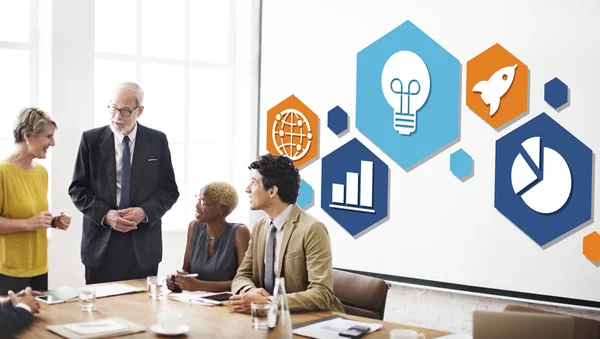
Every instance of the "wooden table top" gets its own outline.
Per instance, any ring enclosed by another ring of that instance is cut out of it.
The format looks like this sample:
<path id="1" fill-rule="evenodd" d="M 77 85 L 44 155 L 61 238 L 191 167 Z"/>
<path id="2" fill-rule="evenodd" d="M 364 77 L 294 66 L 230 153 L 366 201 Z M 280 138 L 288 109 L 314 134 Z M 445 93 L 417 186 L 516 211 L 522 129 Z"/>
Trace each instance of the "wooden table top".
<path id="1" fill-rule="evenodd" d="M 189 326 L 190 330 L 186 335 L 191 338 L 262 338 L 266 337 L 266 330 L 256 330 L 252 328 L 250 315 L 233 312 L 230 305 L 226 305 L 211 307 L 199 305 L 191 305 L 167 298 L 160 300 L 151 300 L 145 292 L 96 299 L 96 312 L 80 312 L 78 301 L 51 305 L 41 303 L 41 313 L 36 315 L 32 324 L 26 329 L 16 334 L 15 338 L 62 338 L 45 328 L 50 325 L 96 320 L 116 316 L 126 319 L 146 327 L 146 331 L 127 336 L 127 338 L 154 338 L 159 336 L 149 328 L 158 322 L 157 317 L 158 313 L 164 310 L 174 310 L 183 312 L 183 322 Z M 412 329 L 425 334 L 427 339 L 448 335 L 449 333 L 440 331 L 421 328 L 349 315 L 342 315 L 347 318 L 365 322 L 382 323 L 384 327 L 362 338 L 389 338 L 389 332 L 393 329 L 401 328 Z M 309 312 L 305 313 L 292 313 L 292 320 L 294 324 L 334 315 L 332 312 Z M 139 279 L 120 282 L 136 287 L 146 287 L 146 279 Z M 300 336 L 293 336 L 297 338 L 305 338 Z"/>

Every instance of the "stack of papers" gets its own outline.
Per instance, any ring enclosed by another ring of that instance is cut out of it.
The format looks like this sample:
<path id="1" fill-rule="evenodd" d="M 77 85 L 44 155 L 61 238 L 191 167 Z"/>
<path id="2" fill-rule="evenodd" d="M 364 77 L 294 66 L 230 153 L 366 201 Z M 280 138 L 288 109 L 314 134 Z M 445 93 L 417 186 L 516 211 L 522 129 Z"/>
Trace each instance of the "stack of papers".
<path id="1" fill-rule="evenodd" d="M 110 296 L 126 294 L 140 292 L 144 292 L 147 290 L 144 288 L 139 288 L 131 286 L 126 284 L 117 283 L 115 284 L 111 284 L 99 286 L 96 287 L 96 298 L 100 298 Z"/>
<path id="2" fill-rule="evenodd" d="M 111 318 L 106 319 L 65 325 L 67 329 L 78 334 L 86 335 L 93 334 L 106 334 L 110 333 L 119 332 L 129 328 L 129 326 L 118 322 Z"/>
<path id="3" fill-rule="evenodd" d="M 136 333 L 145 331 L 145 327 L 122 318 L 118 317 L 111 317 L 111 318 L 89 321 L 65 324 L 49 325 L 45 328 L 67 339 L 88 339 L 105 338 Z"/>
<path id="4" fill-rule="evenodd" d="M 340 339 L 339 332 L 340 332 L 356 325 L 366 326 L 370 328 L 369 334 L 379 329 L 383 326 L 382 324 L 361 322 L 343 318 L 339 316 L 334 316 L 320 319 L 302 324 L 297 324 L 293 326 L 293 333 L 299 335 L 307 337 L 323 339 L 335 338 Z"/>

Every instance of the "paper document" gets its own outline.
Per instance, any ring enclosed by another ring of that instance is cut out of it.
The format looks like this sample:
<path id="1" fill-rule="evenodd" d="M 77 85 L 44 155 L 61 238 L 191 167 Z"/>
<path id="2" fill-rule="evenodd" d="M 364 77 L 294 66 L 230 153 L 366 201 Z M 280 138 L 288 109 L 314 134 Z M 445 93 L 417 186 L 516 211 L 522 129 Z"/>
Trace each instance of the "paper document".
<path id="1" fill-rule="evenodd" d="M 460 334 L 451 334 L 446 336 L 440 337 L 437 338 L 439 339 L 473 339 L 473 337 L 471 335 L 459 333 Z"/>
<path id="2" fill-rule="evenodd" d="M 66 325 L 65 326 L 67 329 L 78 334 L 88 335 L 91 334 L 97 334 L 117 332 L 124 330 L 129 328 L 129 326 L 118 322 L 110 318 L 104 319 L 95 321 L 85 322 Z"/>
<path id="3" fill-rule="evenodd" d="M 66 301 L 71 299 L 78 298 L 78 291 L 76 288 L 69 286 L 64 286 L 57 288 L 50 290 L 43 294 L 51 296 L 53 299 L 60 300 L 64 300 Z"/>
<path id="4" fill-rule="evenodd" d="M 211 292 L 202 291 L 188 292 L 186 291 L 181 293 L 173 293 L 169 294 L 169 298 L 185 303 L 197 305 L 210 306 L 222 305 L 222 302 L 205 299 L 202 297 L 212 295 L 217 293 Z"/>
<path id="5" fill-rule="evenodd" d="M 383 324 L 360 322 L 338 317 L 331 319 L 313 323 L 308 325 L 297 328 L 292 331 L 295 334 L 312 338 L 325 339 L 333 338 L 340 339 L 339 332 L 340 332 L 356 325 L 360 325 L 370 327 L 369 333 L 373 332 L 381 328 Z"/>
<path id="6" fill-rule="evenodd" d="M 110 296 L 146 291 L 146 288 L 138 288 L 125 284 L 118 283 L 116 284 L 110 284 L 96 287 L 96 298 L 100 298 Z"/>

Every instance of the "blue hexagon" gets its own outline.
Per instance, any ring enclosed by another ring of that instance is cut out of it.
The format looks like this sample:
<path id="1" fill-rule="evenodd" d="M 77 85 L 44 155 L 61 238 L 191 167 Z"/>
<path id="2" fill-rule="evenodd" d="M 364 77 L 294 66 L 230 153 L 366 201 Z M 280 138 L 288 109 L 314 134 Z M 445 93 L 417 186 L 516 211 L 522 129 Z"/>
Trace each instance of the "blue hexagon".
<path id="1" fill-rule="evenodd" d="M 450 155 L 450 169 L 453 174 L 458 178 L 463 181 L 467 180 L 473 173 L 473 160 L 471 156 L 465 151 L 461 148 Z"/>
<path id="2" fill-rule="evenodd" d="M 461 63 L 452 55 L 411 22 L 406 21 L 358 53 L 357 60 L 356 125 L 360 131 L 407 172 L 432 157 L 447 145 L 458 139 L 459 133 Z"/>
<path id="3" fill-rule="evenodd" d="M 321 208 L 335 220 L 349 233 L 356 238 L 365 234 L 388 219 L 389 167 L 358 140 L 354 138 L 322 159 Z"/>
<path id="4" fill-rule="evenodd" d="M 546 83 L 544 87 L 544 100 L 557 111 L 560 108 L 564 105 L 568 103 L 569 99 L 569 89 L 567 85 L 559 79 L 555 77 L 555 78 Z"/>
<path id="5" fill-rule="evenodd" d="M 311 185 L 303 179 L 302 178 L 300 185 L 299 194 L 297 200 L 297 204 L 304 210 L 306 210 L 313 206 L 314 200 L 314 191 Z"/>
<path id="6" fill-rule="evenodd" d="M 495 193 L 494 204 L 497 210 L 505 216 L 540 246 L 544 248 L 556 242 L 556 240 L 591 220 L 592 212 L 592 189 L 593 151 L 580 141 L 544 112 L 538 116 L 496 141 Z"/>
<path id="7" fill-rule="evenodd" d="M 348 115 L 343 109 L 338 106 L 336 106 L 328 112 L 328 118 L 327 122 L 328 126 L 336 135 L 341 136 L 349 131 Z"/>

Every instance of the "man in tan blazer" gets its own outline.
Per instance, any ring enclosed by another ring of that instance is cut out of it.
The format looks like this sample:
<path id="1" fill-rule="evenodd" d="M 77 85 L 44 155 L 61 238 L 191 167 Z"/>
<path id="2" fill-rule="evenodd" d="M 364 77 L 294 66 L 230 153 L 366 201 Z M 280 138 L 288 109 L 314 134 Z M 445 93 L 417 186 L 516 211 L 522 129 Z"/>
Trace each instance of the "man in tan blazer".
<path id="1" fill-rule="evenodd" d="M 233 281 L 231 303 L 235 311 L 249 313 L 251 301 L 266 300 L 273 292 L 274 277 L 284 277 L 289 309 L 293 311 L 304 311 L 325 310 L 344 312 L 342 304 L 333 294 L 331 245 L 325 225 L 303 211 L 296 203 L 300 182 L 300 175 L 289 157 L 266 154 L 253 163 L 248 167 L 255 170 L 252 180 L 246 191 L 250 197 L 250 209 L 255 210 L 264 210 L 268 216 L 257 222 L 253 228 L 249 247 Z"/>

